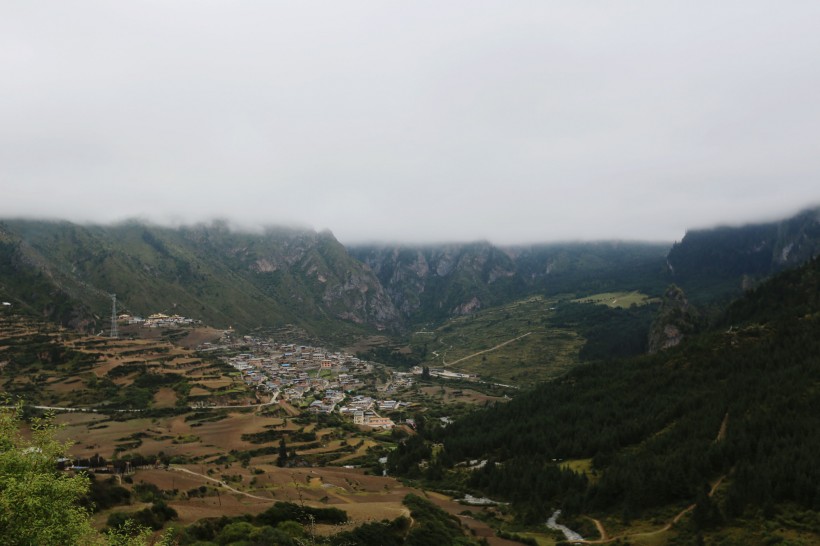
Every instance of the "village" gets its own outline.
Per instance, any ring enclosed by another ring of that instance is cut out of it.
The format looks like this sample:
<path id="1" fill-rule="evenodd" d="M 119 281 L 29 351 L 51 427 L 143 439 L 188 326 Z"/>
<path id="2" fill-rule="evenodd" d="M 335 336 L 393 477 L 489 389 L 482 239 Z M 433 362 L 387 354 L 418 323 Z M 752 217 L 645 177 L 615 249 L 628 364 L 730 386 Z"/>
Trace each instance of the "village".
<path id="1" fill-rule="evenodd" d="M 398 424 L 414 427 L 413 419 L 404 419 L 400 424 L 381 413 L 401 412 L 409 402 L 392 399 L 393 393 L 410 387 L 414 384 L 413 373 L 391 370 L 379 364 L 363 360 L 345 352 L 332 352 L 324 348 L 292 343 L 280 343 L 252 336 L 244 336 L 239 340 L 232 340 L 232 332 L 228 331 L 219 343 L 204 343 L 198 350 L 228 352 L 228 348 L 241 346 L 245 351 L 236 354 L 221 356 L 222 360 L 237 371 L 246 385 L 262 394 L 270 397 L 270 401 L 283 400 L 294 406 L 315 414 L 337 413 L 352 420 L 354 424 L 379 429 L 391 429 Z"/>
<path id="2" fill-rule="evenodd" d="M 124 314 L 120 314 L 117 321 L 130 325 L 139 325 L 146 328 L 167 328 L 181 326 L 190 326 L 201 323 L 200 321 L 175 314 L 169 315 L 162 313 L 150 314 L 146 319 L 136 315 Z"/>
<path id="3" fill-rule="evenodd" d="M 418 410 L 418 382 L 433 378 L 480 383 L 477 376 L 439 368 L 414 367 L 406 371 L 399 371 L 380 363 L 367 361 L 345 351 L 331 351 L 324 347 L 289 341 L 279 341 L 258 335 L 238 335 L 233 329 L 227 328 L 218 340 L 206 341 L 195 347 L 198 352 L 211 354 L 233 369 L 236 377 L 256 394 L 260 405 L 286 404 L 292 411 L 339 415 L 355 424 L 377 430 L 389 430 L 399 426 L 415 430 L 416 424 L 412 417 Z M 199 321 L 175 314 L 153 313 L 144 318 L 128 314 L 118 315 L 120 324 L 152 329 L 188 329 L 197 327 Z M 235 407 L 220 405 L 220 401 L 194 401 L 191 407 L 201 409 Z M 460 396 L 462 391 L 454 390 L 455 396 Z M 445 417 L 442 421 L 445 427 L 448 421 Z"/>

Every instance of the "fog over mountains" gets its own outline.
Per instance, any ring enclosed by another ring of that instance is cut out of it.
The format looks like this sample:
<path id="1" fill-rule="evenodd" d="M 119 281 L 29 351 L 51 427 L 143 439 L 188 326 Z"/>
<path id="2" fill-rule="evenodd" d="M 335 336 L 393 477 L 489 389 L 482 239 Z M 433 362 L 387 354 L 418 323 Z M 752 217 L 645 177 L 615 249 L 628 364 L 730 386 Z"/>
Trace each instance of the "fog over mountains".
<path id="1" fill-rule="evenodd" d="M 167 225 L 227 217 L 247 227 L 297 222 L 332 231 L 345 244 L 385 239 L 412 243 L 488 239 L 497 244 L 608 238 L 666 241 L 682 238 L 685 228 L 773 219 L 820 200 L 820 163 L 815 144 L 820 118 L 816 96 L 819 7 L 813 2 L 796 2 L 773 10 L 770 2 L 748 0 L 740 6 L 700 2 L 620 6 L 579 3 L 524 2 L 512 8 L 494 3 L 457 0 L 443 5 L 362 3 L 354 9 L 338 2 L 296 3 L 66 3 L 45 0 L 45 4 L 5 1 L 0 37 L 3 100 L 0 104 L 0 218 L 21 215 L 106 223 L 136 216 Z"/>
<path id="2" fill-rule="evenodd" d="M 110 309 L 109 294 L 116 293 L 123 308 L 138 315 L 170 310 L 217 326 L 247 329 L 295 324 L 315 333 L 339 327 L 343 331 L 401 331 L 416 323 L 467 314 L 533 294 L 587 293 L 635 289 L 659 296 L 670 282 L 679 283 L 695 301 L 736 294 L 774 272 L 801 263 L 820 251 L 818 208 L 780 222 L 691 232 L 676 245 L 613 242 L 499 246 L 485 242 L 441 245 L 383 245 L 343 246 L 331 233 L 287 228 L 270 228 L 257 234 L 234 231 L 220 223 L 168 229 L 134 222 L 107 226 L 9 219 L 0 225 L 0 298 L 38 314 L 81 328 L 101 328 Z"/>

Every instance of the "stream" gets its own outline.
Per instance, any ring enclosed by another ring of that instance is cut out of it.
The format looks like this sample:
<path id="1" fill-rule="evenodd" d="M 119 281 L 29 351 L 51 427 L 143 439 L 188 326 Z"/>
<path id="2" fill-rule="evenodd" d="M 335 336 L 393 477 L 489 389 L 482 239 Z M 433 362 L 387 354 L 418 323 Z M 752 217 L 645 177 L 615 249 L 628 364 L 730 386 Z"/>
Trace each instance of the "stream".
<path id="1" fill-rule="evenodd" d="M 562 510 L 555 510 L 546 523 L 547 527 L 553 530 L 561 531 L 564 535 L 567 541 L 573 542 L 574 541 L 583 541 L 584 539 L 581 535 L 565 526 L 557 523 L 557 520 L 560 516 Z"/>

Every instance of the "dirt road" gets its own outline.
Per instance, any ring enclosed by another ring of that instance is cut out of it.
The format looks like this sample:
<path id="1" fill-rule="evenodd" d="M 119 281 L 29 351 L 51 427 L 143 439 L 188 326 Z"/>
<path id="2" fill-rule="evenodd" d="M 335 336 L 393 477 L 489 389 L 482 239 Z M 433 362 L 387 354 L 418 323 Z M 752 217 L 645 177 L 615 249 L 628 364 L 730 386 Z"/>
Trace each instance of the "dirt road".
<path id="1" fill-rule="evenodd" d="M 268 502 L 275 502 L 275 499 L 254 495 L 234 488 L 221 480 L 180 467 L 170 466 L 167 469 L 171 471 L 181 472 L 196 476 L 211 482 L 215 483 L 231 492 L 255 499 Z"/>
<path id="2" fill-rule="evenodd" d="M 528 332 L 513 339 L 508 340 L 488 349 L 480 351 L 470 355 L 463 357 L 452 362 L 446 362 L 442 359 L 443 366 L 451 366 L 483 354 L 494 351 L 500 348 L 523 338 L 528 336 L 533 332 Z"/>

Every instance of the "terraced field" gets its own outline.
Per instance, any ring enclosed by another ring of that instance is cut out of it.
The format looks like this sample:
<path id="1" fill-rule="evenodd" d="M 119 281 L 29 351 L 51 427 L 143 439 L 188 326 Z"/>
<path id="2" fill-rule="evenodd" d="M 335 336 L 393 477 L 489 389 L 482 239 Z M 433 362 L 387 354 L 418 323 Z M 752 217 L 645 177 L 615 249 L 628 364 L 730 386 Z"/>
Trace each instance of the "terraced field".
<path id="1" fill-rule="evenodd" d="M 578 354 L 585 341 L 576 331 L 550 326 L 549 319 L 558 304 L 558 300 L 533 297 L 509 305 L 483 310 L 471 315 L 453 319 L 433 331 L 416 333 L 412 339 L 413 346 L 427 346 L 428 361 L 423 364 L 432 367 L 442 367 L 448 370 L 478 375 L 484 379 L 522 385 L 557 377 L 579 362 Z"/>
<path id="2" fill-rule="evenodd" d="M 21 398 L 28 403 L 55 407 L 100 408 L 107 406 L 140 409 L 182 406 L 198 400 L 207 400 L 219 404 L 257 402 L 256 397 L 236 375 L 216 360 L 203 359 L 191 349 L 179 346 L 166 339 L 115 339 L 98 336 L 83 336 L 24 317 L 1 317 L 0 322 L 0 387 L 8 396 Z M 200 332 L 182 333 L 185 339 L 213 338 L 214 330 L 204 329 Z"/>
<path id="3" fill-rule="evenodd" d="M 637 291 L 631 292 L 613 292 L 603 293 L 586 296 L 572 300 L 573 303 L 589 303 L 603 305 L 614 308 L 621 308 L 625 309 L 634 305 L 637 306 L 646 305 L 657 301 L 657 298 L 653 298 Z"/>

